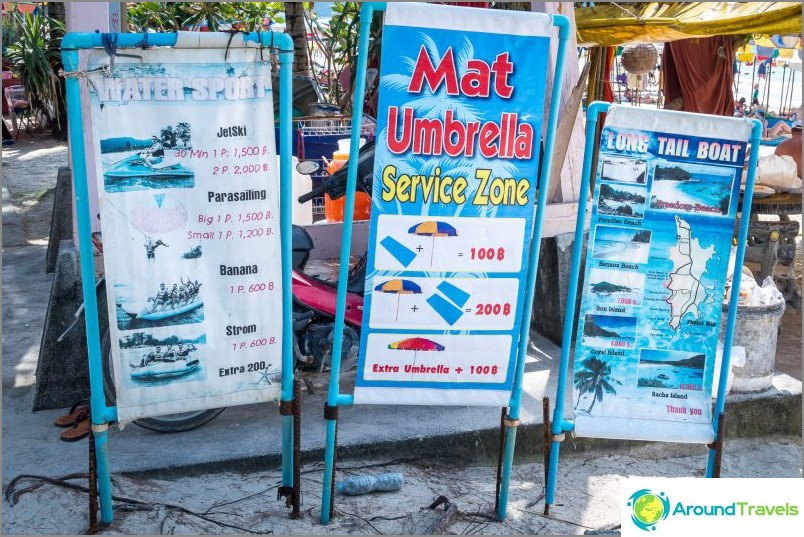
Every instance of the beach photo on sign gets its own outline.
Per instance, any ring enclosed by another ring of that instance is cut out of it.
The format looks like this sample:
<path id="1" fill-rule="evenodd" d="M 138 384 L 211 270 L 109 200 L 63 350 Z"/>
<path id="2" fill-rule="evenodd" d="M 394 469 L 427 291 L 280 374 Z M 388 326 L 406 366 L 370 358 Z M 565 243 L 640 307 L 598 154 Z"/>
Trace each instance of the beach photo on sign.
<path id="1" fill-rule="evenodd" d="M 635 218 L 643 218 L 644 214 L 647 197 L 647 189 L 642 186 L 602 183 L 600 184 L 599 199 L 597 207 L 599 215 L 604 215 L 621 216 Z"/>
<path id="2" fill-rule="evenodd" d="M 176 382 L 201 381 L 206 379 L 206 373 L 204 368 L 206 344 L 206 335 L 202 333 L 195 335 L 180 335 L 174 334 L 163 337 L 157 337 L 151 333 L 143 331 L 124 335 L 119 341 L 122 373 L 122 377 L 129 380 L 131 386 L 162 386 Z"/>
<path id="3" fill-rule="evenodd" d="M 600 350 L 597 355 L 588 354 L 575 356 L 576 364 L 574 370 L 573 385 L 575 389 L 575 411 L 580 413 L 589 414 L 597 407 L 596 414 L 600 414 L 603 408 L 610 405 L 611 401 L 617 399 L 617 392 L 622 383 L 617 377 L 627 376 L 627 366 L 621 359 L 605 355 Z"/>
<path id="4" fill-rule="evenodd" d="M 134 283 L 115 283 L 115 292 L 116 316 L 119 329 L 123 330 L 197 323 L 204 321 L 204 307 L 202 285 L 197 279 L 189 276 L 180 276 L 176 282 L 167 277 L 158 283 L 148 284 L 140 282 Z"/>
<path id="5" fill-rule="evenodd" d="M 609 304 L 620 306 L 637 306 L 642 304 L 645 281 L 645 275 L 637 272 L 596 268 L 591 268 L 589 274 L 589 288 L 594 297 L 594 303 Z"/>
<path id="6" fill-rule="evenodd" d="M 662 210 L 692 214 L 727 215 L 729 211 L 732 191 L 735 175 L 734 169 L 724 167 L 672 162 L 657 160 L 653 169 L 653 176 L 650 195 L 650 209 Z"/>
<path id="7" fill-rule="evenodd" d="M 582 345 L 592 347 L 619 348 L 633 348 L 636 335 L 636 317 L 593 314 L 585 314 L 582 336 Z"/>
<path id="8" fill-rule="evenodd" d="M 705 362 L 705 355 L 700 353 L 653 349 L 642 349 L 640 353 L 638 372 L 638 386 L 646 388 L 658 388 L 693 391 L 702 391 Z"/>
<path id="9" fill-rule="evenodd" d="M 601 174 L 601 179 L 606 180 L 632 183 L 645 184 L 646 180 L 647 163 L 643 160 L 611 156 L 604 156 Z"/>
<path id="10" fill-rule="evenodd" d="M 645 263 L 648 259 L 650 245 L 651 231 L 631 228 L 598 225 L 595 229 L 595 235 L 593 245 L 593 258 L 603 260 L 620 261 L 636 263 Z"/>
<path id="11" fill-rule="evenodd" d="M 153 128 L 151 132 L 105 138 L 100 140 L 100 144 L 105 191 L 111 193 L 153 189 L 180 188 L 193 188 L 195 184 L 194 172 L 177 156 L 178 150 L 191 149 L 191 130 L 189 122 L 181 121 L 173 125 L 164 125 L 160 128 Z"/>

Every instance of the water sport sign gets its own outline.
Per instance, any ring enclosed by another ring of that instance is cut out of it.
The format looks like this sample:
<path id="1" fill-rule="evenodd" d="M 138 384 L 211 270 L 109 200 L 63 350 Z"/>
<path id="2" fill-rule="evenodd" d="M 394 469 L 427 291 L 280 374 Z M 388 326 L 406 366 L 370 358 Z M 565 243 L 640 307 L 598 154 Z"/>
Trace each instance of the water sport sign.
<path id="1" fill-rule="evenodd" d="M 93 133 L 96 147 L 104 258 L 110 325 L 111 360 L 116 384 L 118 418 L 122 422 L 143 417 L 278 399 L 281 375 L 281 295 L 277 160 L 275 146 L 270 64 L 260 60 L 259 49 L 137 50 L 138 59 L 116 57 L 110 72 L 108 56 L 101 51 L 91 53 L 88 76 Z"/>
<path id="2" fill-rule="evenodd" d="M 355 403 L 504 406 L 508 404 L 517 354 L 533 218 L 551 27 L 549 17 L 462 8 L 459 18 L 444 19 L 445 6 L 389 3 L 386 12 L 381 68 L 377 143 L 361 348 L 354 397 Z"/>
<path id="3" fill-rule="evenodd" d="M 724 291 L 750 124 L 740 119 L 617 106 L 611 107 L 602 130 L 574 362 L 574 397 L 575 433 L 579 436 L 689 442 L 712 441 L 711 390 Z"/>

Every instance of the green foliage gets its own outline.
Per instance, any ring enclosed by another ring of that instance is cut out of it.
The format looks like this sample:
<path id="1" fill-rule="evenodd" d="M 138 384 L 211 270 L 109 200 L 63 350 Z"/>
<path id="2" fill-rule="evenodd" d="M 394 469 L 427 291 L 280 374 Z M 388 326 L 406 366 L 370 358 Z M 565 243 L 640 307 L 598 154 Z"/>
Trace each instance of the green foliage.
<path id="1" fill-rule="evenodd" d="M 325 65 L 319 67 L 323 69 L 324 77 L 323 82 L 327 89 L 327 101 L 342 106 L 345 110 L 351 106 L 351 90 L 354 86 L 354 74 L 357 62 L 357 54 L 360 20 L 360 3 L 354 2 L 334 2 L 332 6 L 332 17 L 328 26 L 321 24 L 314 16 L 311 21 L 314 36 L 325 58 Z M 381 30 L 382 12 L 375 12 L 375 17 L 372 21 L 370 36 L 368 63 L 379 57 Z M 338 77 L 342 70 L 348 68 L 351 74 L 348 87 L 345 92 L 338 83 Z"/>
<path id="2" fill-rule="evenodd" d="M 174 32 L 186 28 L 196 31 L 206 24 L 210 31 L 216 31 L 232 28 L 247 31 L 264 30 L 263 19 L 268 17 L 275 22 L 283 22 L 283 18 L 277 15 L 284 9 L 281 2 L 137 2 L 131 2 L 128 8 L 128 19 L 130 30 L 135 32 L 154 31 Z"/>
<path id="3" fill-rule="evenodd" d="M 63 24 L 41 13 L 27 14 L 16 11 L 7 16 L 11 19 L 16 35 L 14 41 L 8 44 L 5 56 L 13 65 L 13 71 L 18 75 L 26 89 L 30 103 L 35 108 L 39 110 L 52 122 L 55 118 L 55 112 L 58 108 L 58 100 L 63 99 L 56 70 L 60 64 L 60 38 L 65 30 Z"/>

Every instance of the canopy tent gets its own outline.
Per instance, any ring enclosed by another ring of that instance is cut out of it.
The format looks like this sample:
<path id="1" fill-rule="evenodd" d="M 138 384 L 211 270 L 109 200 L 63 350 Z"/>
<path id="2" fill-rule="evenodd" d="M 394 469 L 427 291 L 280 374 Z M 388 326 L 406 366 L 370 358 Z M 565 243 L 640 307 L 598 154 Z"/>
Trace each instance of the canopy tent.
<path id="1" fill-rule="evenodd" d="M 801 3 L 785 2 L 643 2 L 628 4 L 607 3 L 574 9 L 579 46 L 605 46 L 652 42 L 667 42 L 690 38 L 721 35 L 770 34 L 800 34 L 802 25 Z"/>

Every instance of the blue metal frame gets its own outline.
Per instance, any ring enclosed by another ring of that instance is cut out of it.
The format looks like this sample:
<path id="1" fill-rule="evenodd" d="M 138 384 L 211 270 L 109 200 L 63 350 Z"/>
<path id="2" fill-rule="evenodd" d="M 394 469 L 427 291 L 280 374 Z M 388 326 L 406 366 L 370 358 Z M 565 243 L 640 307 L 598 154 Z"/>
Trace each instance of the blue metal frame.
<path id="1" fill-rule="evenodd" d="M 597 126 L 599 114 L 607 112 L 611 105 L 607 102 L 595 101 L 588 106 L 585 152 L 580 191 L 583 195 L 579 201 L 565 317 L 556 396 L 551 428 L 553 438 L 551 442 L 545 505 L 546 510 L 554 503 L 560 445 L 564 433 L 574 430 L 574 421 L 564 419 L 565 392 L 576 311 L 576 302 L 582 255 L 584 226 L 588 200 L 588 193 L 590 183 Z M 753 120 L 750 142 L 752 149 L 750 157 L 745 192 L 743 196 L 741 222 L 738 238 L 738 244 L 724 342 L 724 348 L 713 422 L 714 438 L 717 439 L 719 415 L 723 412 L 725 401 L 725 388 L 730 368 L 731 349 L 738 302 L 741 271 L 737 269 L 743 265 L 750 213 L 762 126 L 758 120 Z M 715 449 L 710 449 L 706 477 L 712 477 L 715 454 Z"/>
<path id="2" fill-rule="evenodd" d="M 62 40 L 62 59 L 66 76 L 67 104 L 79 241 L 79 247 L 89 362 L 91 421 L 96 450 L 101 517 L 103 524 L 113 521 L 108 445 L 108 424 L 117 420 L 117 409 L 106 405 L 103 384 L 102 363 L 91 234 L 91 220 L 85 151 L 83 118 L 78 77 L 69 75 L 79 70 L 79 49 L 103 48 L 103 33 L 67 33 Z M 283 310 L 282 380 L 281 399 L 285 403 L 293 400 L 292 295 L 291 261 L 292 257 L 291 230 L 292 185 L 291 122 L 293 42 L 287 34 L 270 32 L 253 32 L 242 36 L 244 40 L 279 49 L 280 73 L 280 218 L 282 276 L 283 292 L 282 296 Z M 129 34 L 112 34 L 118 48 L 146 45 L 172 47 L 177 44 L 178 33 Z M 283 485 L 293 487 L 293 437 L 292 416 L 283 416 L 282 443 Z"/>
<path id="3" fill-rule="evenodd" d="M 350 153 L 348 168 L 342 240 L 341 246 L 331 371 L 328 389 L 327 406 L 332 407 L 353 405 L 353 395 L 340 394 L 340 368 L 348 274 L 348 262 L 350 254 L 357 169 L 356 158 L 359 148 L 360 128 L 363 112 L 363 98 L 371 21 L 375 11 L 384 11 L 388 5 L 384 2 L 366 2 L 361 5 L 357 69 L 356 67 Z M 562 15 L 552 15 L 553 25 L 559 29 L 559 43 L 552 92 L 547 135 L 545 139 L 544 159 L 541 166 L 539 194 L 531 244 L 528 270 L 527 289 L 512 391 L 509 403 L 509 419 L 513 424 L 518 421 L 520 408 L 525 361 L 529 339 L 531 315 L 541 241 L 541 236 L 553 151 L 555 130 L 557 122 L 566 45 L 570 35 L 570 23 L 568 18 Z M 337 418 L 327 420 L 322 500 L 320 520 L 324 524 L 329 523 L 331 505 Z M 517 425 L 507 426 L 505 450 L 498 515 L 501 520 L 505 518 L 515 443 Z"/>

